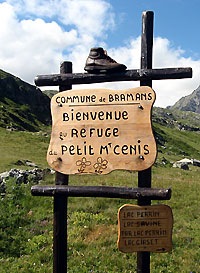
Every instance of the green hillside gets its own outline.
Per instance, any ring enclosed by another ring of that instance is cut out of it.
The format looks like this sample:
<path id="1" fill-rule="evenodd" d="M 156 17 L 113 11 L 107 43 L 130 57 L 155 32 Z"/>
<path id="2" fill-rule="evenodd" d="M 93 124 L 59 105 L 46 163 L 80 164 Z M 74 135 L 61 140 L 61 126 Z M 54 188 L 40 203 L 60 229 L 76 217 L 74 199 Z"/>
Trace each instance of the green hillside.
<path id="1" fill-rule="evenodd" d="M 172 208 L 174 217 L 173 240 L 173 250 L 165 254 L 151 254 L 151 272 L 160 273 L 199 272 L 199 224 L 200 219 L 199 202 L 200 183 L 198 178 L 200 174 L 200 167 L 191 166 L 189 171 L 173 168 L 168 164 L 162 164 L 164 156 L 168 162 L 185 157 L 200 159 L 199 132 L 183 131 L 154 123 L 153 125 L 157 135 L 159 152 L 156 163 L 152 169 L 152 187 L 172 188 L 172 198 L 168 201 L 153 201 L 152 204 L 167 204 Z M 30 189 L 34 182 L 26 184 L 16 185 L 14 180 L 10 180 L 6 185 L 7 194 L 0 200 L 0 272 L 10 273 L 23 272 L 21 273 L 34 272 L 52 272 L 53 256 L 52 249 L 53 199 L 49 197 L 33 197 L 30 193 Z M 136 204 L 135 200 L 96 198 L 69 198 L 68 205 L 68 273 L 103 272 L 113 273 L 122 272 L 128 273 L 136 271 L 136 253 L 124 254 L 117 250 L 117 214 L 119 207 L 125 204 Z M 20 132 L 10 131 L 0 128 L 0 152 L 5 155 L 0 161 L 1 171 L 19 167 L 15 164 L 18 159 L 27 159 L 32 161 L 42 168 L 47 166 L 46 155 L 49 139 L 43 135 L 38 135 L 27 132 Z M 100 176 L 70 176 L 69 185 L 97 185 L 118 186 L 137 187 L 137 172 L 115 171 L 108 175 Z M 54 176 L 47 176 L 41 184 L 54 184 Z"/>
<path id="2" fill-rule="evenodd" d="M 44 90 L 43 93 L 49 97 L 50 98 L 51 98 L 57 93 L 59 92 L 55 90 Z"/>
<path id="3" fill-rule="evenodd" d="M 185 113 L 180 111 L 175 114 L 175 112 L 160 108 L 154 108 L 153 119 L 153 129 L 157 144 L 158 151 L 157 164 L 163 163 L 161 160 L 164 156 L 169 162 L 181 159 L 185 157 L 200 160 L 200 131 L 196 130 L 200 127 L 200 114 L 193 113 L 189 116 L 185 117 Z M 0 127 L 0 137 L 1 143 L 0 150 L 1 154 L 6 152 L 6 156 L 0 160 L 0 170 L 2 171 L 7 170 L 12 167 L 13 162 L 18 159 L 29 159 L 39 164 L 46 165 L 46 156 L 45 151 L 42 155 L 40 150 L 38 152 L 37 146 L 39 147 L 42 141 L 41 149 L 47 150 L 49 139 L 50 131 L 47 126 L 42 128 L 47 132 L 45 136 L 39 135 L 34 135 L 28 132 L 10 132 Z M 170 118 L 165 117 L 166 112 Z M 183 130 L 179 128 L 188 128 Z M 173 120 L 172 117 L 172 112 L 173 114 Z"/>
<path id="4" fill-rule="evenodd" d="M 154 107 L 153 112 L 153 129 L 157 143 L 158 153 L 157 159 L 152 168 L 152 188 L 172 188 L 172 200 L 164 201 L 152 201 L 152 204 L 168 204 L 172 209 L 174 218 L 173 237 L 173 250 L 167 253 L 157 254 L 151 254 L 151 272 L 158 273 L 199 273 L 200 251 L 199 253 L 200 237 L 199 227 L 200 217 L 199 201 L 200 193 L 200 168 L 196 166 L 190 166 L 188 171 L 172 167 L 173 162 L 186 157 L 200 160 L 200 114 Z M 52 273 L 53 256 L 52 249 L 53 223 L 53 198 L 47 197 L 33 197 L 30 192 L 31 186 L 38 182 L 31 178 L 25 183 L 17 183 L 14 177 L 5 182 L 0 181 L 0 187 L 6 190 L 0 192 L 0 272 L 7 273 Z M 68 198 L 68 273 L 104 272 L 109 273 L 132 273 L 137 271 L 136 253 L 126 254 L 119 252 L 117 248 L 118 229 L 117 220 L 118 209 L 125 204 L 137 204 L 136 200 L 96 198 Z M 0 71 L 0 155 L 0 174 L 13 168 L 31 169 L 26 166 L 19 166 L 17 162 L 27 160 L 33 162 L 41 169 L 47 168 L 46 155 L 49 142 L 50 130 L 48 126 L 50 117 L 49 108 L 49 99 L 38 90 L 4 71 Z M 133 187 L 137 187 L 138 172 L 122 171 L 114 171 L 107 175 L 99 176 L 87 175 L 79 176 L 71 175 L 69 179 L 69 185 L 99 185 Z M 48 174 L 39 184 L 54 184 L 54 175 Z M 32 132 L 42 130 L 43 132 Z M 7 130 L 11 128 L 17 130 Z"/>
<path id="5" fill-rule="evenodd" d="M 39 89 L 4 71 L 0 69 L 0 127 L 8 128 L 17 130 L 39 131 L 44 125 L 48 125 L 50 122 L 50 106 L 49 108 L 50 101 L 49 97 L 42 93 Z"/>
<path id="6" fill-rule="evenodd" d="M 154 108 L 153 113 L 153 125 L 154 131 L 158 146 L 159 156 L 164 155 L 167 159 L 172 160 L 181 159 L 185 157 L 194 158 L 200 160 L 200 114 L 196 113 L 172 110 L 160 108 Z"/>

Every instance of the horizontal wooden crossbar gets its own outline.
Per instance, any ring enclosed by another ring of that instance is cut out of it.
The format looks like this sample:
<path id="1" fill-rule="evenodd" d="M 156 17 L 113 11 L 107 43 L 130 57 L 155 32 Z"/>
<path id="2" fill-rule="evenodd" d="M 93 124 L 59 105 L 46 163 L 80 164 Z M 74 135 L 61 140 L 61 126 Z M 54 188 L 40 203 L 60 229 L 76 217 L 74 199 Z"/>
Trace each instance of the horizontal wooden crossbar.
<path id="1" fill-rule="evenodd" d="M 121 187 L 99 186 L 78 186 L 56 185 L 44 186 L 38 185 L 34 185 L 36 186 L 32 186 L 31 191 L 32 195 L 37 196 L 49 196 L 62 195 L 74 197 L 106 197 L 111 198 L 134 199 L 140 199 L 142 198 L 154 200 L 170 200 L 171 196 L 171 189 L 151 188 L 141 188 Z"/>
<path id="2" fill-rule="evenodd" d="M 113 73 L 101 73 L 97 74 L 81 73 L 54 74 L 52 75 L 39 75 L 35 77 L 35 82 L 36 86 L 58 86 L 74 84 L 82 84 L 99 83 L 103 82 L 124 81 L 152 80 L 173 79 L 192 78 L 192 67 L 187 67 L 185 68 L 175 68 L 153 69 L 147 69 L 127 70 L 123 72 Z"/>

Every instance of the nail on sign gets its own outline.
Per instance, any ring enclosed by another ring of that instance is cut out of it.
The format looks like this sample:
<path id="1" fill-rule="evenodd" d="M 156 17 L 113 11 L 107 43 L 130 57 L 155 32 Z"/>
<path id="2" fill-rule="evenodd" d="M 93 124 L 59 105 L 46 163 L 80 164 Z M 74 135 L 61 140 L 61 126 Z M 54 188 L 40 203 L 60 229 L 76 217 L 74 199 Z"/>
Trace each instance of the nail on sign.
<path id="1" fill-rule="evenodd" d="M 57 171 L 66 174 L 105 174 L 117 169 L 133 170 L 140 171 L 148 168 L 153 165 L 157 153 L 155 140 L 153 136 L 151 122 L 151 114 L 152 106 L 155 100 L 155 92 L 149 87 L 139 87 L 134 89 L 120 90 L 98 89 L 76 90 L 71 90 L 58 93 L 53 97 L 51 102 L 52 122 L 52 130 L 50 143 L 47 156 L 47 160 L 50 166 Z"/>

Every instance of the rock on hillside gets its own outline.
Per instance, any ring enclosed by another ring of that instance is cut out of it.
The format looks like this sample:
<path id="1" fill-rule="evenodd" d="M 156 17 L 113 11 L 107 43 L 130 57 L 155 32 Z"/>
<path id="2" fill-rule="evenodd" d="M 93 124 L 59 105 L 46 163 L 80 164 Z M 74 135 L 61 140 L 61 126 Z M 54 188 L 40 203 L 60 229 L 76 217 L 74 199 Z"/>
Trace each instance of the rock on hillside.
<path id="1" fill-rule="evenodd" d="M 200 113 L 200 86 L 195 90 L 190 95 L 183 97 L 172 106 L 171 105 L 170 109 L 175 110 L 190 111 L 198 113 Z"/>
<path id="2" fill-rule="evenodd" d="M 153 122 L 169 128 L 172 128 L 177 129 L 181 131 L 192 131 L 199 132 L 200 130 L 200 115 L 199 113 L 195 113 L 188 111 L 182 111 L 178 110 L 166 109 L 158 107 L 154 107 L 153 110 L 152 118 Z"/>
<path id="3" fill-rule="evenodd" d="M 46 125 L 50 123 L 50 98 L 41 92 L 41 90 L 32 85 L 31 85 L 12 75 L 1 70 L 0 71 L 0 127 L 13 127 L 20 130 L 24 130 L 37 131 L 42 123 Z"/>

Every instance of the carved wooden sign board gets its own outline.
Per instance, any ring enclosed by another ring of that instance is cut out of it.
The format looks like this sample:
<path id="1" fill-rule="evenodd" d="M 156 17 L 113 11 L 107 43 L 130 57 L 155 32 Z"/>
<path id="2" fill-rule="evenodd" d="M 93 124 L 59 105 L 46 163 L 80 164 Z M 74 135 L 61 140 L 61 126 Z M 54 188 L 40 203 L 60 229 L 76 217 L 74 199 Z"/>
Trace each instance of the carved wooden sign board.
<path id="1" fill-rule="evenodd" d="M 165 205 L 139 206 L 126 204 L 119 209 L 118 216 L 119 229 L 118 238 L 118 247 L 120 251 L 126 253 L 142 251 L 156 252 L 161 253 L 170 251 L 172 248 L 172 239 L 173 217 L 171 208 L 169 206 Z"/>
<path id="2" fill-rule="evenodd" d="M 51 101 L 52 123 L 52 131 L 50 143 L 47 155 L 47 160 L 50 166 L 57 171 L 66 174 L 107 174 L 113 170 L 120 169 L 140 171 L 149 168 L 155 161 L 157 152 L 155 140 L 153 136 L 151 122 L 151 114 L 152 106 L 155 100 L 155 92 L 149 87 L 140 87 L 124 90 L 95 89 L 79 90 L 72 90 L 61 92 L 53 96 Z"/>

